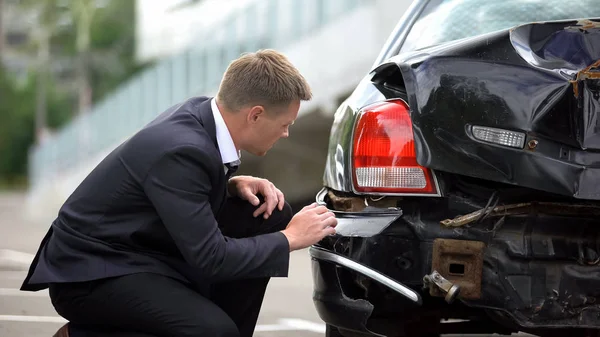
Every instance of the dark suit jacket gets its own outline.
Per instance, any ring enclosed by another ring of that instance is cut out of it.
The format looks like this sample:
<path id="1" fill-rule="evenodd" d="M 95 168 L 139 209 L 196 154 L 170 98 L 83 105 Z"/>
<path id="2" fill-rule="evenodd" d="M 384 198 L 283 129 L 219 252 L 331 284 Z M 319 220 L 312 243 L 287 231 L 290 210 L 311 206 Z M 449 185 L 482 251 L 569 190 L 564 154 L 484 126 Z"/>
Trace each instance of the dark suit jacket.
<path id="1" fill-rule="evenodd" d="M 216 130 L 209 97 L 196 97 L 170 108 L 108 155 L 89 175 L 66 201 L 41 244 L 21 290 L 39 290 L 48 287 L 48 283 L 86 281 L 141 272 L 153 272 L 201 285 L 243 278 L 287 276 L 289 257 L 289 245 L 284 235 L 279 232 L 242 239 L 225 238 L 219 229 L 216 218 L 226 198 L 226 177 L 216 138 Z"/>

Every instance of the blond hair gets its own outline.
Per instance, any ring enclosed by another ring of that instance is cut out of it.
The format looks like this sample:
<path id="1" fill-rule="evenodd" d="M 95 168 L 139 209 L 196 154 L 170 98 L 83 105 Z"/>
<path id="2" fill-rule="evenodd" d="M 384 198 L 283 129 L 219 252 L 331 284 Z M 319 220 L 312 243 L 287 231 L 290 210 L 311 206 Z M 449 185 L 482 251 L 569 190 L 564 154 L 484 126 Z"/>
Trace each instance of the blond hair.
<path id="1" fill-rule="evenodd" d="M 311 90 L 306 80 L 291 63 L 286 56 L 274 50 L 266 49 L 251 53 L 245 53 L 230 63 L 222 79 L 217 96 L 218 101 L 228 110 L 237 111 L 244 107 L 252 105 L 262 105 L 266 107 L 285 106 L 296 100 L 310 100 L 312 96 Z"/>

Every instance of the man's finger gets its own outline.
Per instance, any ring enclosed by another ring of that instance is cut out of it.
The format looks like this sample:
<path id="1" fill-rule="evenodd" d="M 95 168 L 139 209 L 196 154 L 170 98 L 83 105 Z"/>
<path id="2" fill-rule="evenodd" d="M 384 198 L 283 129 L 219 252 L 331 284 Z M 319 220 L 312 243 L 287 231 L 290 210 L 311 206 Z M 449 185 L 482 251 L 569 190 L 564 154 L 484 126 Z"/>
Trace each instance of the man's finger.
<path id="1" fill-rule="evenodd" d="M 277 199 L 277 195 L 274 190 L 275 189 L 271 188 L 272 185 L 268 186 L 270 187 L 265 188 L 265 200 L 267 204 L 267 209 L 264 216 L 266 220 L 266 218 L 270 216 L 277 205 L 278 201 Z"/>
<path id="2" fill-rule="evenodd" d="M 260 200 L 255 194 L 254 195 L 250 189 L 245 189 L 241 191 L 240 192 L 240 197 L 248 201 L 254 206 L 258 206 L 260 202 Z"/>
<path id="3" fill-rule="evenodd" d="M 302 210 L 307 210 L 312 209 L 317 207 L 319 205 L 315 202 L 312 203 L 308 205 L 304 206 Z"/>
<path id="4" fill-rule="evenodd" d="M 319 215 L 319 220 L 323 221 L 331 217 L 335 217 L 335 214 L 332 212 L 327 212 Z"/>
<path id="5" fill-rule="evenodd" d="M 315 208 L 315 212 L 320 215 L 321 214 L 328 212 L 330 211 L 325 206 L 321 205 L 322 206 L 318 206 Z"/>
<path id="6" fill-rule="evenodd" d="M 280 211 L 282 211 L 285 204 L 285 199 L 284 195 L 279 189 L 275 188 L 276 194 L 277 194 L 278 202 L 278 207 Z"/>
<path id="7" fill-rule="evenodd" d="M 331 235 L 335 235 L 336 233 L 336 231 L 334 227 L 326 227 L 323 232 L 324 232 L 325 236 Z"/>
<path id="8" fill-rule="evenodd" d="M 336 227 L 338 222 L 336 218 L 334 217 L 330 217 L 326 219 L 325 219 L 322 223 L 324 227 Z"/>
<path id="9" fill-rule="evenodd" d="M 265 212 L 267 206 L 266 202 L 262 204 L 258 209 L 254 211 L 253 216 L 256 217 L 257 217 L 264 212 Z"/>

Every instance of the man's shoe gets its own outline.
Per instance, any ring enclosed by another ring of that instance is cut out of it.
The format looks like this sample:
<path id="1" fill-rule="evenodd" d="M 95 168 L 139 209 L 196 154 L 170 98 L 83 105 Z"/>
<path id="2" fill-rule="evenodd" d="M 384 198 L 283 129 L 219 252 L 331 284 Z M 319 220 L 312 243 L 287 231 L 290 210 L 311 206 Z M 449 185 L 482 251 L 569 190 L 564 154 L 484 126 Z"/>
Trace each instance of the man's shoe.
<path id="1" fill-rule="evenodd" d="M 69 337 L 69 331 L 68 333 L 69 328 L 69 324 L 68 323 L 64 325 L 52 336 L 55 337 Z"/>

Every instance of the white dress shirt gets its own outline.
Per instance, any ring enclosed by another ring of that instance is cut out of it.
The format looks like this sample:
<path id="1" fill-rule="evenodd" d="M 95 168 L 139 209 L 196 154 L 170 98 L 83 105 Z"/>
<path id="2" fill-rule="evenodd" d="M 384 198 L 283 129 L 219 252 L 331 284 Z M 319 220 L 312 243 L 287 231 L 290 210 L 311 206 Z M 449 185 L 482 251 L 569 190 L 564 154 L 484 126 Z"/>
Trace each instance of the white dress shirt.
<path id="1" fill-rule="evenodd" d="M 211 108 L 215 122 L 216 130 L 216 136 L 218 145 L 222 159 L 224 165 L 229 164 L 232 166 L 238 166 L 241 162 L 240 160 L 241 154 L 236 148 L 226 124 L 218 107 L 216 103 L 216 99 L 212 97 L 211 102 Z M 225 166 L 225 172 L 227 172 L 227 168 Z"/>

